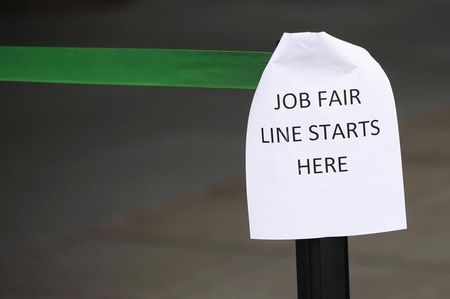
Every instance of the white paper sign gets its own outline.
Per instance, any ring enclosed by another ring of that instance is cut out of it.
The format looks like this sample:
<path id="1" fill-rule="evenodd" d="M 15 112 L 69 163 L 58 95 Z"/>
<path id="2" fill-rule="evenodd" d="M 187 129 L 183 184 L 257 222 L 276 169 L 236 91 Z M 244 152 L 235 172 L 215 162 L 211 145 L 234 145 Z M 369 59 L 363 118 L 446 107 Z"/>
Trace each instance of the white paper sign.
<path id="1" fill-rule="evenodd" d="M 322 33 L 288 33 L 284 34 L 264 71 L 254 96 L 249 117 L 246 150 L 247 193 L 251 239 L 298 239 L 367 234 L 405 229 L 406 221 L 399 135 L 394 99 L 389 80 L 380 66 L 365 49 Z"/>

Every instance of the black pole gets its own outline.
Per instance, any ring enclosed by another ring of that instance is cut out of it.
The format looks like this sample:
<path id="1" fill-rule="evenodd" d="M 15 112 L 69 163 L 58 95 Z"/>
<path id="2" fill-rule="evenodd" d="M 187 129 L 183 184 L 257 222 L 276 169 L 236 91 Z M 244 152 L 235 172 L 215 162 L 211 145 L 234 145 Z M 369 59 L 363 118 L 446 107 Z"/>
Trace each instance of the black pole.
<path id="1" fill-rule="evenodd" d="M 348 253 L 348 248 L 347 237 L 334 237 L 332 238 L 324 238 L 314 239 L 296 240 L 297 285 L 298 295 L 298 299 L 350 299 L 349 284 Z"/>

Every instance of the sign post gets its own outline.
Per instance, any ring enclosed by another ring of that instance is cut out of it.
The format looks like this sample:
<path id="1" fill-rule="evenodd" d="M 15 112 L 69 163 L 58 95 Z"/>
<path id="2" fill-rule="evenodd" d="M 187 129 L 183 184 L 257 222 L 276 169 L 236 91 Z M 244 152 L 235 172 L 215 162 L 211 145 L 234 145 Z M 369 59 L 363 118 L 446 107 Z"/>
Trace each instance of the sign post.
<path id="1" fill-rule="evenodd" d="M 246 181 L 251 239 L 280 240 L 296 240 L 298 299 L 349 299 L 349 277 L 347 237 L 406 229 L 406 222 L 400 144 L 394 98 L 390 83 L 382 68 L 365 49 L 333 37 L 323 32 L 317 33 L 284 33 L 261 77 L 253 99 L 248 122 L 246 144 Z"/>
<path id="2" fill-rule="evenodd" d="M 295 240 L 296 248 L 297 284 L 298 299 L 350 299 L 349 284 L 348 252 L 347 237 L 333 237 L 331 238 L 307 239 Z"/>

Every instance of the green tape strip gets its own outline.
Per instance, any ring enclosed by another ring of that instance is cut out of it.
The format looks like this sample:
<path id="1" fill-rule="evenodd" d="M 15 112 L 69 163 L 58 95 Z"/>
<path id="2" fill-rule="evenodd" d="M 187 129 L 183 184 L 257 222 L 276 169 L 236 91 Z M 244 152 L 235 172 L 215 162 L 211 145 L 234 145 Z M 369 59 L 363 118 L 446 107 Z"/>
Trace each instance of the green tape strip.
<path id="1" fill-rule="evenodd" d="M 194 50 L 160 49 L 86 48 L 47 47 L 16 47 L 2 46 L 0 50 L 0 81 L 23 82 L 96 84 L 150 86 L 221 88 L 248 89 L 256 88 L 260 77 L 271 55 L 267 52 Z"/>

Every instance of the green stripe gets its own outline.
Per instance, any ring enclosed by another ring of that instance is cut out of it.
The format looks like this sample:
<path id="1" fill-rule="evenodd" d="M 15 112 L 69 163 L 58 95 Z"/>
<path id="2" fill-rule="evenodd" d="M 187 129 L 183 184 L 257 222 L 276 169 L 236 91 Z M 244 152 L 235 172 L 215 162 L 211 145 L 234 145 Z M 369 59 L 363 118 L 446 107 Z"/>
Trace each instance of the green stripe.
<path id="1" fill-rule="evenodd" d="M 148 86 L 187 87 L 254 89 L 257 85 L 260 77 L 271 55 L 267 52 L 194 50 L 157 49 L 79 48 L 53 47 L 16 47 L 2 46 L 0 50 L 0 81 L 21 82 L 96 84 Z"/>

